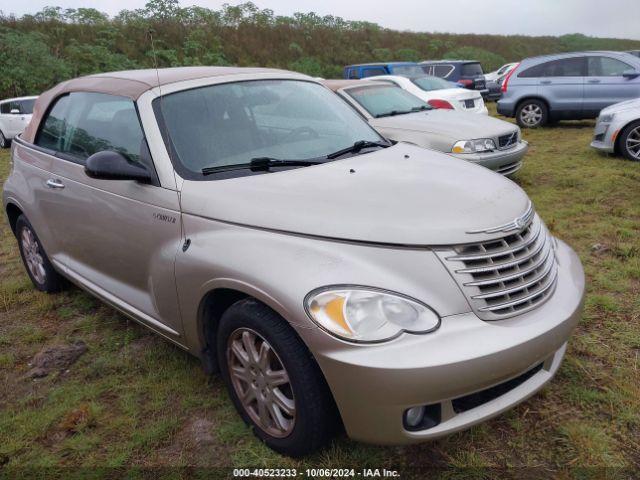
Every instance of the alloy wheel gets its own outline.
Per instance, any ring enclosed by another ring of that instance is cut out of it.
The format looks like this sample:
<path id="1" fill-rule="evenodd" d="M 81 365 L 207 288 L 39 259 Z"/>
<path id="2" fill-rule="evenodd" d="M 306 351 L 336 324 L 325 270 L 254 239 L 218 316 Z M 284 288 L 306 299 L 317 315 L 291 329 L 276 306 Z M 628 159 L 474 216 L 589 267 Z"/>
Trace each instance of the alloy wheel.
<path id="1" fill-rule="evenodd" d="M 288 373 L 273 347 L 259 334 L 253 330 L 246 328 L 239 328 L 230 335 L 227 344 L 227 361 L 231 382 L 237 396 L 250 418 L 266 433 L 277 438 L 284 438 L 292 432 L 295 424 L 296 412 L 295 398 Z"/>
<path id="2" fill-rule="evenodd" d="M 33 232 L 30 228 L 26 227 L 22 229 L 21 238 L 21 243 L 26 265 L 36 282 L 40 284 L 44 284 L 46 280 L 46 273 L 44 265 L 44 261 L 39 244 Z"/>
<path id="3" fill-rule="evenodd" d="M 629 132 L 625 144 L 627 150 L 632 157 L 637 160 L 640 160 L 640 125 Z"/>
<path id="4" fill-rule="evenodd" d="M 528 126 L 532 127 L 537 125 L 541 122 L 543 114 L 542 110 L 540 106 L 535 104 L 528 104 L 523 107 L 520 114 L 521 121 Z"/>

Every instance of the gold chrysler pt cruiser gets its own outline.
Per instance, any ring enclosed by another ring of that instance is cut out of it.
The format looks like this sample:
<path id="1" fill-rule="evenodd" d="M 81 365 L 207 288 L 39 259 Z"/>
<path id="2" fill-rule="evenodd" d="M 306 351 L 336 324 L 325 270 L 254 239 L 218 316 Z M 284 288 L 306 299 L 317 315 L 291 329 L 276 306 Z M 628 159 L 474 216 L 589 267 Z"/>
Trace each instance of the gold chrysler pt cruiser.
<path id="1" fill-rule="evenodd" d="M 99 74 L 64 82 L 39 97 L 31 123 L 12 145 L 12 170 L 4 187 L 3 204 L 30 279 L 39 290 L 56 293 L 70 281 L 198 357 L 208 371 L 221 373 L 239 414 L 270 447 L 287 455 L 302 455 L 321 447 L 341 427 L 354 439 L 381 444 L 400 444 L 428 440 L 464 429 L 507 410 L 540 390 L 559 369 L 570 334 L 580 317 L 585 279 L 579 258 L 565 243 L 551 236 L 525 193 L 516 184 L 480 166 L 409 144 L 388 142 L 331 91 L 305 75 L 267 69 L 192 67 Z"/>

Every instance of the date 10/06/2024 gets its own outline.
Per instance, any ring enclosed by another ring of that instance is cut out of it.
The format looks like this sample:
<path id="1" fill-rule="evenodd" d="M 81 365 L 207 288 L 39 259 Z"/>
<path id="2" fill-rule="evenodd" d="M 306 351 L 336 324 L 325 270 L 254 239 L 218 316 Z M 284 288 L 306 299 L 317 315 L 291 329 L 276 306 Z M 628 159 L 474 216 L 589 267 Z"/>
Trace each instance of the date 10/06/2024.
<path id="1" fill-rule="evenodd" d="M 289 478 L 298 477 L 314 479 L 320 478 L 399 478 L 400 474 L 397 470 L 379 469 L 375 468 L 353 469 L 336 469 L 314 468 L 302 470 L 270 468 L 264 469 L 233 469 L 233 476 L 236 478 L 265 478 L 269 477 L 278 478 Z"/>

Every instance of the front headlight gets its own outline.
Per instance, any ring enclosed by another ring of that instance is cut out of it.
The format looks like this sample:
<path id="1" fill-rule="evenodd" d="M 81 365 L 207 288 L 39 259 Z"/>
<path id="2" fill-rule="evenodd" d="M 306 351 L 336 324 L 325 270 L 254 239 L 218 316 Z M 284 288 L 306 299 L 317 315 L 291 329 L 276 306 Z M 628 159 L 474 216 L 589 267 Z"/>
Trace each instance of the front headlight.
<path id="1" fill-rule="evenodd" d="M 496 148 L 495 142 L 491 139 L 477 139 L 475 140 L 462 140 L 455 143 L 452 149 L 452 153 L 478 153 L 482 152 L 495 150 Z"/>
<path id="2" fill-rule="evenodd" d="M 342 339 L 357 342 L 379 342 L 392 339 L 404 332 L 411 333 L 427 333 L 439 328 L 440 318 L 433 310 L 415 300 L 393 293 L 365 287 L 342 287 L 336 286 L 313 291 L 305 298 L 305 309 L 312 320 L 328 332 Z"/>
<path id="3" fill-rule="evenodd" d="M 598 120 L 598 121 L 602 123 L 609 123 L 613 121 L 615 114 L 605 114 L 600 116 Z"/>

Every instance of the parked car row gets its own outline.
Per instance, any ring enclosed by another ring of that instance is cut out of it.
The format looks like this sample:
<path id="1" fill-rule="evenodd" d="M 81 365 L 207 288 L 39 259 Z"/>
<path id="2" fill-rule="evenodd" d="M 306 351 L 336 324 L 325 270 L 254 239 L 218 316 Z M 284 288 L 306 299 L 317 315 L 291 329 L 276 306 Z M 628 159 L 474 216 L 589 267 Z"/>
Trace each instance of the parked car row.
<path id="1" fill-rule="evenodd" d="M 208 372 L 220 372 L 238 413 L 262 441 L 280 453 L 299 457 L 323 446 L 342 426 L 353 439 L 385 445 L 415 443 L 458 432 L 512 408 L 545 386 L 560 368 L 571 332 L 581 316 L 585 287 L 584 272 L 576 252 L 550 233 L 525 192 L 514 182 L 463 159 L 505 155 L 504 147 L 527 150 L 516 126 L 486 116 L 434 107 L 395 85 L 379 81 L 326 81 L 327 87 L 304 75 L 279 70 L 224 67 L 190 67 L 100 74 L 64 82 L 39 96 L 32 121 L 12 143 L 12 168 L 3 190 L 3 206 L 29 276 L 36 289 L 51 293 L 64 289 L 68 279 L 200 359 Z"/>

